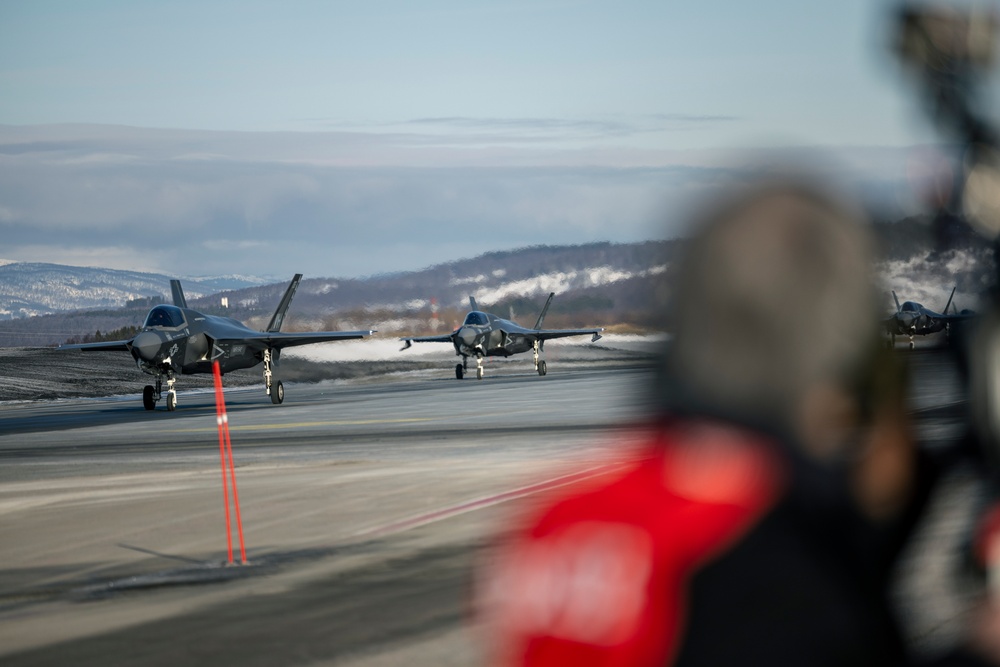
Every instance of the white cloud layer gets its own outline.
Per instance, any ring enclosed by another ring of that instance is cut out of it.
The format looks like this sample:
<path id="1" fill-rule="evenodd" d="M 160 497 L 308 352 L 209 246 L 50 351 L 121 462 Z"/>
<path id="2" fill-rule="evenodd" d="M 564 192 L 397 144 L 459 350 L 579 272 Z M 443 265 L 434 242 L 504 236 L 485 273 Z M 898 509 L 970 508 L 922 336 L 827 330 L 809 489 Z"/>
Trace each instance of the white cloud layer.
<path id="1" fill-rule="evenodd" d="M 616 148 L 524 147 L 503 140 L 494 146 L 461 145 L 461 132 L 446 146 L 432 135 L 403 132 L 252 133 L 149 129 L 94 125 L 0 126 L 0 233 L 5 257 L 26 261 L 49 261 L 184 274 L 210 273 L 287 274 L 300 271 L 312 276 L 353 276 L 412 269 L 492 250 L 542 244 L 575 244 L 596 241 L 627 242 L 680 234 L 691 203 L 721 185 L 736 183 L 770 163 L 787 162 L 789 153 L 758 154 L 745 159 L 712 151 L 690 152 Z M 906 151 L 865 149 L 811 161 L 810 167 L 845 185 L 885 198 L 895 190 Z M 417 120 L 413 124 L 532 134 L 549 125 L 561 132 L 608 132 L 604 124 L 552 119 L 496 119 L 446 118 Z M 726 119 L 675 117 L 655 122 L 722 122 Z"/>

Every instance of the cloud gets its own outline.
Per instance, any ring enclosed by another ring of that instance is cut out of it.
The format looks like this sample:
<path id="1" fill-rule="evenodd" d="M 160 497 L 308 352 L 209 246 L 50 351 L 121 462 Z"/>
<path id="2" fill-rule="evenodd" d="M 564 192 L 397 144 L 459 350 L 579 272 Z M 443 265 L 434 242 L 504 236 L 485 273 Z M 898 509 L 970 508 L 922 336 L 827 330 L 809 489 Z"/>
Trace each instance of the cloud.
<path id="1" fill-rule="evenodd" d="M 302 271 L 310 275 L 349 276 L 417 268 L 486 251 L 529 245 L 639 240 L 679 234 L 691 203 L 713 188 L 740 181 L 760 169 L 760 161 L 704 152 L 536 148 L 449 148 L 421 146 L 400 134 L 203 132 L 95 126 L 0 127 L 0 230 L 7 258 L 54 262 L 77 257 L 91 265 L 138 269 L 145 267 L 180 274 L 215 273 L 282 274 Z M 429 124 L 478 126 L 491 119 L 425 119 Z M 498 119 L 511 126 L 542 127 L 551 119 Z M 858 164 L 875 162 L 888 169 L 893 159 L 867 154 Z M 830 173 L 837 172 L 839 162 L 831 161 Z M 602 131 L 586 124 L 579 131 Z"/>
<path id="2" fill-rule="evenodd" d="M 419 118 L 406 121 L 405 125 L 465 130 L 465 129 L 499 131 L 522 133 L 566 134 L 588 136 L 620 136 L 634 133 L 639 130 L 638 126 L 628 121 L 602 121 L 555 118 L 482 118 L 457 116 L 453 117 Z"/>

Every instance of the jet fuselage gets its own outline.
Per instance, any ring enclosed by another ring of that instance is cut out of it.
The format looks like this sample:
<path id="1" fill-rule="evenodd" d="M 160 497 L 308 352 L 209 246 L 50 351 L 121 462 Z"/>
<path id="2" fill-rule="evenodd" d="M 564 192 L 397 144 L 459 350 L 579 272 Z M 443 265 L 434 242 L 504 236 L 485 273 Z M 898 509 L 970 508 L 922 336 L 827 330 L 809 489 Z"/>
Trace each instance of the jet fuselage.
<path id="1" fill-rule="evenodd" d="M 457 331 L 454 337 L 454 347 L 458 356 L 499 356 L 506 357 L 531 350 L 533 346 L 533 339 L 529 338 L 532 332 L 515 323 L 485 312 L 473 311 L 468 314 L 463 324 Z"/>
<path id="2" fill-rule="evenodd" d="M 130 352 L 142 371 L 152 375 L 159 375 L 169 371 L 180 374 L 210 373 L 213 361 L 218 360 L 223 373 L 254 367 L 263 361 L 264 346 L 251 346 L 245 339 L 256 332 L 234 319 L 203 314 L 197 311 L 166 305 L 158 305 L 150 311 L 141 330 L 130 343 Z"/>

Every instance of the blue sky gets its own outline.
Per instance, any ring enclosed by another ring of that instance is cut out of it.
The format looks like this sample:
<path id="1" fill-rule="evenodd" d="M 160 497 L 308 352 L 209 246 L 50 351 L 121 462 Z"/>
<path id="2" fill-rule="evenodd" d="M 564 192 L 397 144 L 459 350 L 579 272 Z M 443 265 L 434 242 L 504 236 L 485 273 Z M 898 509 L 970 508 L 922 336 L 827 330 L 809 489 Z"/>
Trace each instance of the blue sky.
<path id="1" fill-rule="evenodd" d="M 636 240 L 679 233 L 684 205 L 710 184 L 732 177 L 747 149 L 821 148 L 820 162 L 847 184 L 875 182 L 883 190 L 899 179 L 908 147 L 934 140 L 884 51 L 886 4 L 857 0 L 835 3 L 790 1 L 724 2 L 255 2 L 0 2 L 0 234 L 0 258 L 63 262 L 191 274 L 212 264 L 221 272 L 355 275 L 409 268 L 494 249 L 541 243 Z"/>

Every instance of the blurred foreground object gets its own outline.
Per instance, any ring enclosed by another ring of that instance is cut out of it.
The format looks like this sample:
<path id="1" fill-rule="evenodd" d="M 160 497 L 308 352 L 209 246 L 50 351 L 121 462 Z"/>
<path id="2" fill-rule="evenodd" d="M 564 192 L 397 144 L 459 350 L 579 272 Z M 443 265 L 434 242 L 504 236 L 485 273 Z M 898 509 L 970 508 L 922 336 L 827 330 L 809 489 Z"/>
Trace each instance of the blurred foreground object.
<path id="1" fill-rule="evenodd" d="M 566 492 L 502 545 L 483 577 L 481 601 L 500 665 L 909 665 L 888 599 L 889 573 L 927 497 L 930 475 L 911 438 L 904 403 L 904 372 L 897 356 L 880 346 L 870 270 L 872 243 L 852 208 L 808 184 L 774 184 L 733 195 L 707 214 L 673 280 L 675 298 L 668 323 L 675 336 L 667 347 L 654 391 L 662 410 L 635 465 L 612 480 Z"/>
<path id="2" fill-rule="evenodd" d="M 994 241 L 1000 231 L 1000 157 L 997 132 L 989 119 L 989 108 L 983 100 L 985 88 L 996 61 L 999 20 L 996 6 L 977 6 L 965 7 L 925 4 L 904 4 L 898 12 L 894 48 L 897 55 L 916 78 L 931 117 L 940 128 L 960 141 L 963 167 L 956 175 L 951 202 L 942 202 L 937 223 L 953 222 L 956 217 L 967 220 L 986 238 Z"/>
<path id="3" fill-rule="evenodd" d="M 960 349 L 960 363 L 969 379 L 974 435 L 982 451 L 985 473 L 991 479 L 995 497 L 1000 489 L 1000 265 L 996 262 L 1000 253 L 1000 137 L 984 99 L 989 76 L 995 68 L 1000 20 L 996 4 L 985 5 L 967 4 L 950 6 L 929 4 L 903 5 L 898 14 L 895 51 L 916 77 L 931 115 L 938 127 L 958 139 L 963 168 L 956 176 L 951 201 L 941 203 L 935 216 L 938 226 L 968 221 L 984 237 L 993 242 L 996 277 L 993 288 L 991 311 L 978 324 L 967 349 Z M 1000 564 L 995 557 L 991 565 L 991 579 L 1000 582 Z M 995 585 L 994 604 L 1000 607 L 1000 586 Z"/>

